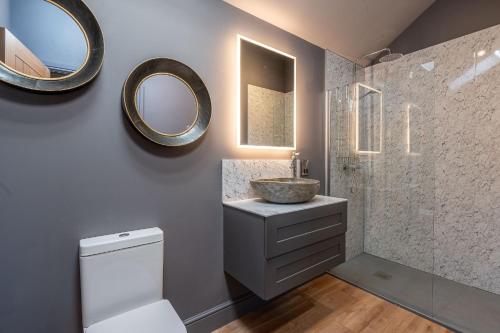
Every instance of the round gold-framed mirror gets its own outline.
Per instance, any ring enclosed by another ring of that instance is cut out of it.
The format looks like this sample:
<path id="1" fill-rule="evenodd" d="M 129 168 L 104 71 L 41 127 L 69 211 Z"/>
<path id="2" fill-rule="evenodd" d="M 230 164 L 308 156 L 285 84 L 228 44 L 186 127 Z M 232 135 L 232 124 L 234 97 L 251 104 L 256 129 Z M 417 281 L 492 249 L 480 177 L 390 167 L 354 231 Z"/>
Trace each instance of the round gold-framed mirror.
<path id="1" fill-rule="evenodd" d="M 211 103 L 208 91 L 200 77 L 189 67 L 175 60 L 164 58 L 155 58 L 142 63 L 133 70 L 125 82 L 122 93 L 122 105 L 127 116 L 137 130 L 148 139 L 163 146 L 181 146 L 189 144 L 199 139 L 207 131 L 211 117 Z"/>
<path id="2" fill-rule="evenodd" d="M 101 29 L 95 17 L 83 1 L 65 0 L 24 0 L 20 1 L 9 1 L 9 10 L 3 21 L 0 17 L 0 80 L 11 85 L 37 92 L 53 93 L 75 89 L 92 81 L 101 69 L 104 55 L 104 41 Z"/>

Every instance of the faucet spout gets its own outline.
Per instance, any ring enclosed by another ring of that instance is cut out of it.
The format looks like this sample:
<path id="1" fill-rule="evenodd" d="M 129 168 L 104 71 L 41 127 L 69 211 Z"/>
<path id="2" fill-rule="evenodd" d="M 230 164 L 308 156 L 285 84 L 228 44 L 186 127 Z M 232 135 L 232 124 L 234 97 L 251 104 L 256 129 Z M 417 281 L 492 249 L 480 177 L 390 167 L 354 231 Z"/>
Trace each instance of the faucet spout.
<path id="1" fill-rule="evenodd" d="M 295 178 L 300 178 L 300 173 L 298 176 L 298 172 L 300 172 L 298 165 L 298 156 L 301 154 L 297 152 L 292 152 L 291 159 L 291 163 L 290 168 L 292 173 L 292 177 Z"/>

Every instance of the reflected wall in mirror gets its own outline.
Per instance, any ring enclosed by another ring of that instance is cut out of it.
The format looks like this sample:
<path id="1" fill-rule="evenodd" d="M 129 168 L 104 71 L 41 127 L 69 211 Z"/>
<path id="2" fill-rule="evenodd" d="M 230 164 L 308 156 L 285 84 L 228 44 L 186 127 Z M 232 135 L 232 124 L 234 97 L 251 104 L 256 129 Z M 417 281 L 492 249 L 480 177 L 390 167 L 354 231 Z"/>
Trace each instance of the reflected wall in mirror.
<path id="1" fill-rule="evenodd" d="M 356 105 L 356 149 L 357 153 L 365 154 L 376 153 L 380 153 L 382 145 L 382 124 L 383 100 L 381 91 L 359 83 L 357 83 L 355 87 Z"/>
<path id="2" fill-rule="evenodd" d="M 159 133 L 167 135 L 178 135 L 186 132 L 193 126 L 196 120 L 198 112 L 197 102 L 194 93 L 188 85 L 181 79 L 175 76 L 168 74 L 156 74 L 147 78 L 140 84 L 136 98 L 137 108 L 142 118 L 147 125 Z"/>
<path id="3" fill-rule="evenodd" d="M 101 68 L 104 54 L 104 41 L 101 30 L 95 17 L 83 1 L 67 0 L 0 0 L 0 80 L 15 86 L 35 91 L 48 92 L 59 92 L 74 89 L 88 83 L 97 75 Z"/>
<path id="4" fill-rule="evenodd" d="M 200 77 L 189 67 L 182 63 L 172 59 L 162 58 L 156 58 L 145 61 L 133 70 L 125 82 L 122 93 L 122 105 L 127 116 L 135 128 L 148 139 L 160 145 L 173 147 L 187 145 L 200 139 L 207 130 L 211 119 L 211 100 L 207 89 Z"/>
<path id="5" fill-rule="evenodd" d="M 88 55 L 88 47 L 85 35 L 77 22 L 64 10 L 51 2 L 42 0 L 0 0 L 1 4 L 0 21 L 0 61 L 10 69 L 24 75 L 40 79 L 46 79 L 66 77 L 78 71 L 85 62 Z"/>
<path id="6" fill-rule="evenodd" d="M 239 96 L 237 108 L 237 143 L 239 147 L 245 147 L 269 149 L 284 149 L 295 150 L 296 112 L 296 81 L 295 83 L 296 58 L 283 52 L 242 36 L 238 35 L 237 42 L 238 56 L 238 88 Z"/>

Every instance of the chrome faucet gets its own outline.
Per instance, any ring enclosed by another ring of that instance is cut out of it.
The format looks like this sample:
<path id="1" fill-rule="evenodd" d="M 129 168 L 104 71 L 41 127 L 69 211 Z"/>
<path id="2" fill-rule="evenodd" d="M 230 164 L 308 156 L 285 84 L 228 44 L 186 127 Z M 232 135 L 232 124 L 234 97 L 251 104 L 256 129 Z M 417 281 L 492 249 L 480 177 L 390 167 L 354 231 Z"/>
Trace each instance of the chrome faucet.
<path id="1" fill-rule="evenodd" d="M 298 171 L 300 172 L 300 170 L 297 169 L 298 156 L 301 154 L 297 152 L 292 152 L 291 159 L 291 163 L 290 168 L 292 172 L 292 177 L 295 178 L 300 178 L 300 173 L 297 177 Z"/>

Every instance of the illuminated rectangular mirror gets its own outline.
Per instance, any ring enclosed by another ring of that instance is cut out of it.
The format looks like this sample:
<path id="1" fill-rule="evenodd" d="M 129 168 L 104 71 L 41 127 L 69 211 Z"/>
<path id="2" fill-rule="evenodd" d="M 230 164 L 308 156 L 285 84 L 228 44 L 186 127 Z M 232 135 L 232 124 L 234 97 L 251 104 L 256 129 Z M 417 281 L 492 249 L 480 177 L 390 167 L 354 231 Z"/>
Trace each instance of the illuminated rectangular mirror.
<path id="1" fill-rule="evenodd" d="M 296 144 L 296 64 L 296 58 L 273 48 L 239 35 L 237 41 L 238 86 L 237 111 L 237 143 L 239 147 L 249 148 L 295 150 Z"/>
<path id="2" fill-rule="evenodd" d="M 356 151 L 361 154 L 380 153 L 382 144 L 382 117 L 383 103 L 382 92 L 378 90 L 357 82 L 355 89 L 356 105 Z"/>

